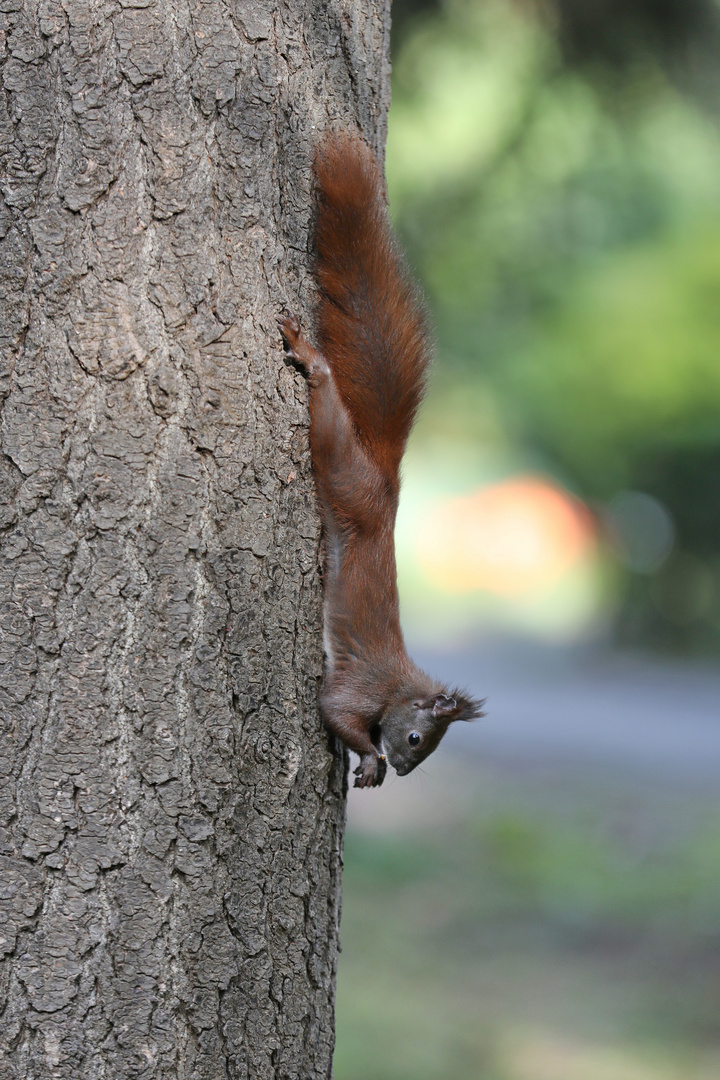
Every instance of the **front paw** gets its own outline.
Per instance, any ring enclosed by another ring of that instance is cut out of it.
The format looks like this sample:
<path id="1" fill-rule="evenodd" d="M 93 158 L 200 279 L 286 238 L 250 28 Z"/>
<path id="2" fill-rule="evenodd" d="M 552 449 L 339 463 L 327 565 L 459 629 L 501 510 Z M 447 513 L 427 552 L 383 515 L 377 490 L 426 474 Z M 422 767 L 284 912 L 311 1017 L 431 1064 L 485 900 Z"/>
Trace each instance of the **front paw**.
<path id="1" fill-rule="evenodd" d="M 361 757 L 360 763 L 354 771 L 355 779 L 354 786 L 359 788 L 380 786 L 385 778 L 387 767 L 387 762 L 385 756 L 372 755 L 368 754 Z"/>
<path id="2" fill-rule="evenodd" d="M 284 348 L 284 353 L 287 358 L 297 361 L 300 359 L 297 349 L 302 337 L 302 331 L 298 320 L 294 313 L 290 312 L 280 316 L 276 317 L 276 321 L 282 335 Z"/>

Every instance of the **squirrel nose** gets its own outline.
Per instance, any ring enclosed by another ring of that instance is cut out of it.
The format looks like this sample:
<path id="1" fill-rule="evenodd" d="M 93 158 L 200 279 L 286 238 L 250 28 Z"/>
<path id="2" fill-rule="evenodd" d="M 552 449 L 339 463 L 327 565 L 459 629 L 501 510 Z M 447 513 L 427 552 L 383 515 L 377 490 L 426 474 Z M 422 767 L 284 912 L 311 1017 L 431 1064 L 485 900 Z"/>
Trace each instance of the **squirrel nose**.
<path id="1" fill-rule="evenodd" d="M 395 770 L 398 776 L 402 777 L 408 774 L 413 770 L 414 766 L 413 764 L 402 764 L 404 765 L 395 766 Z"/>

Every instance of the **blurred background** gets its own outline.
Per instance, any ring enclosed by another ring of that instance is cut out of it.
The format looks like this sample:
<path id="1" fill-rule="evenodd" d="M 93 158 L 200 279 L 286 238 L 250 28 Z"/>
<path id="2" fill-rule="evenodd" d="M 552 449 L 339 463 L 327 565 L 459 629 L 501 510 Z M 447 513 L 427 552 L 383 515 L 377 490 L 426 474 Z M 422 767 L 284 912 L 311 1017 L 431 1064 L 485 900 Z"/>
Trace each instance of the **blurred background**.
<path id="1" fill-rule="evenodd" d="M 391 208 L 411 263 L 428 296 L 438 346 L 432 387 L 406 457 L 397 544 L 404 627 L 413 656 L 437 674 L 487 697 L 487 718 L 450 732 L 438 751 L 410 776 L 349 797 L 335 1080 L 716 1080 L 720 1075 L 720 58 L 720 4 L 714 0 L 394 0 L 393 97 L 386 159 Z"/>

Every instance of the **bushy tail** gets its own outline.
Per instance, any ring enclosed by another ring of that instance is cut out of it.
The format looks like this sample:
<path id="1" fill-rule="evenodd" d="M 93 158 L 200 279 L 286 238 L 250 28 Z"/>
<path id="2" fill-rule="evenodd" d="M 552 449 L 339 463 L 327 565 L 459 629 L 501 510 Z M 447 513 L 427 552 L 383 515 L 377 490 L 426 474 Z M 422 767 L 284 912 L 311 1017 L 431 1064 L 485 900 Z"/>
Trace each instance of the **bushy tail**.
<path id="1" fill-rule="evenodd" d="M 380 172 L 371 151 L 359 137 L 345 134 L 326 137 L 316 152 L 314 167 L 318 190 L 314 272 L 320 291 L 317 328 L 320 348 L 330 363 L 340 393 L 367 450 L 389 479 L 395 479 L 408 435 L 424 391 L 426 372 L 430 357 L 426 323 L 421 300 L 405 269 L 388 220 Z"/>

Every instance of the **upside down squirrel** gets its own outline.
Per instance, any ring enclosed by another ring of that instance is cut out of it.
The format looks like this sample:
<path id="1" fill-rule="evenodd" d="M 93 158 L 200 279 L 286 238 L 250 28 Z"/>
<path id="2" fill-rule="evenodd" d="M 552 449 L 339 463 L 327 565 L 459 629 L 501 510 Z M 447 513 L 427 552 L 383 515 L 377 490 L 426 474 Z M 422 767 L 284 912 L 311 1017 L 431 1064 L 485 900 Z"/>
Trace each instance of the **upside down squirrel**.
<path id="1" fill-rule="evenodd" d="M 400 626 L 394 543 L 394 528 L 399 496 L 399 469 L 407 439 L 423 395 L 430 352 L 424 311 L 416 289 L 406 272 L 388 220 L 381 173 L 369 148 L 357 135 L 327 135 L 315 153 L 314 168 L 318 196 L 314 243 L 314 274 L 319 293 L 316 328 L 319 351 L 308 343 L 294 314 L 278 318 L 286 355 L 304 370 L 309 384 L 310 446 L 326 544 L 324 571 L 324 637 L 326 668 L 320 703 L 324 722 L 360 759 L 355 781 L 357 788 L 382 784 L 388 760 L 400 776 L 408 774 L 436 748 L 451 722 L 481 717 L 482 702 L 444 686 L 417 667 L 408 656 Z"/>

